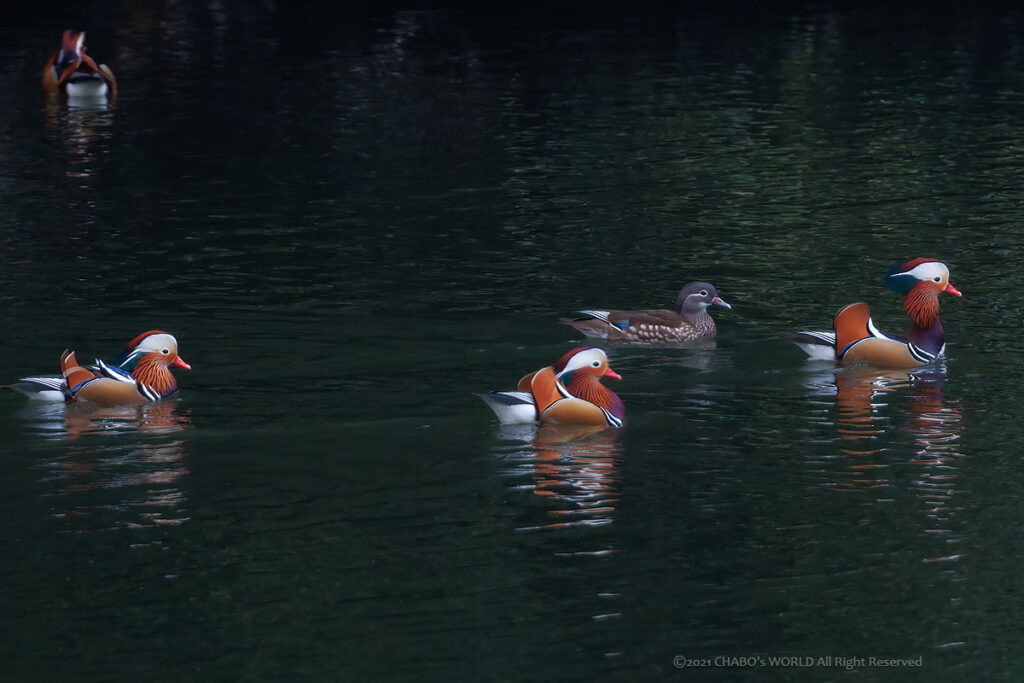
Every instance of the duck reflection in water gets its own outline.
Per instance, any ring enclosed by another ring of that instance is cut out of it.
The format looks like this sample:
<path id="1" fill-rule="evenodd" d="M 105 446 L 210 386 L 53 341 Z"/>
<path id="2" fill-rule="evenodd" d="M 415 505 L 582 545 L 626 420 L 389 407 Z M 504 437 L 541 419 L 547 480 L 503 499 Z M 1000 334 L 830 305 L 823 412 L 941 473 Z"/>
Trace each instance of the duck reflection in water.
<path id="1" fill-rule="evenodd" d="M 893 464 L 872 458 L 882 453 L 879 439 L 894 418 L 885 414 L 891 399 L 906 396 L 905 418 L 899 428 L 912 436 L 914 456 L 906 463 L 923 468 L 912 484 L 914 493 L 927 502 L 926 513 L 937 520 L 947 519 L 952 509 L 952 499 L 957 475 L 955 461 L 960 457 L 959 442 L 962 429 L 962 416 L 955 402 L 948 401 L 944 394 L 947 373 L 944 365 L 931 365 L 909 371 L 882 370 L 863 366 L 849 366 L 814 377 L 813 385 L 821 392 L 828 391 L 830 383 L 835 395 L 837 411 L 836 430 L 841 441 L 841 452 L 850 468 L 844 483 L 837 482 L 837 489 L 842 490 L 886 487 L 890 484 L 886 478 L 869 476 L 867 472 Z"/>
<path id="2" fill-rule="evenodd" d="M 621 454 L 621 445 L 618 441 L 620 431 L 596 426 L 570 426 L 542 425 L 535 429 L 518 428 L 515 435 L 531 444 L 528 449 L 518 450 L 509 457 L 517 464 L 509 473 L 530 476 L 532 483 L 523 487 L 531 489 L 535 495 L 542 497 L 549 503 L 545 516 L 556 521 L 521 527 L 520 530 L 553 529 L 577 526 L 600 526 L 609 524 L 619 499 L 617 462 Z M 508 433 L 515 428 L 504 428 Z"/>
<path id="3" fill-rule="evenodd" d="M 55 484 L 53 494 L 58 502 L 56 516 L 66 520 L 75 532 L 181 524 L 189 518 L 185 510 L 185 494 L 178 484 L 187 473 L 187 443 L 180 435 L 192 426 L 189 413 L 173 400 L 140 405 L 108 407 L 88 404 L 52 404 L 32 402 L 25 407 L 36 420 L 37 427 L 53 440 L 66 444 L 63 451 L 41 465 L 47 470 L 46 480 Z"/>
<path id="4" fill-rule="evenodd" d="M 46 126 L 63 148 L 66 161 L 65 176 L 70 177 L 88 179 L 109 145 L 112 128 L 114 108 L 104 100 L 87 99 L 79 101 L 70 98 L 66 104 L 53 100 L 46 102 Z"/>

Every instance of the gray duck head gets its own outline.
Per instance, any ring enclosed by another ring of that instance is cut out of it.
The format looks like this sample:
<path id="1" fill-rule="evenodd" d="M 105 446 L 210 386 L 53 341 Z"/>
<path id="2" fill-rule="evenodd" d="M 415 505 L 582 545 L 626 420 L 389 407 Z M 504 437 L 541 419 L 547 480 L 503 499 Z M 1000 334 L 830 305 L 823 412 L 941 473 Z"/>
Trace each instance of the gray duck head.
<path id="1" fill-rule="evenodd" d="M 731 309 L 730 305 L 719 296 L 715 287 L 707 282 L 698 281 L 686 284 L 679 292 L 676 303 L 675 310 L 688 320 L 692 320 L 704 313 L 709 306 L 716 305 L 727 309 Z"/>

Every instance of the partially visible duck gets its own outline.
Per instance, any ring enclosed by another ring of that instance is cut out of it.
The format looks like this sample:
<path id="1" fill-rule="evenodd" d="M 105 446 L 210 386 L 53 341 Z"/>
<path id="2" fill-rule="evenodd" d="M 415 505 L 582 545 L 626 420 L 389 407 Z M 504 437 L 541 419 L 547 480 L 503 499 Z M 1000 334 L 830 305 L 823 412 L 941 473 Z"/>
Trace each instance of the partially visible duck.
<path id="1" fill-rule="evenodd" d="M 714 286 L 706 282 L 690 282 L 684 286 L 678 295 L 674 310 L 660 309 L 636 310 L 580 310 L 581 318 L 561 318 L 560 322 L 573 327 L 587 336 L 615 340 L 650 342 L 685 342 L 716 336 L 716 324 L 706 309 L 713 305 L 731 309 L 730 305 L 719 296 Z"/>
<path id="2" fill-rule="evenodd" d="M 107 405 L 126 405 L 159 401 L 172 395 L 178 390 L 177 382 L 169 368 L 173 366 L 192 369 L 178 354 L 177 341 L 173 335 L 159 330 L 151 330 L 140 335 L 131 341 L 111 365 L 97 359 L 95 366 L 84 367 L 78 364 L 74 352 L 65 350 L 61 357 L 61 375 L 48 375 L 23 378 L 10 387 L 33 398 L 45 400 L 86 401 Z"/>
<path id="3" fill-rule="evenodd" d="M 887 334 L 879 330 L 872 321 L 868 305 L 862 302 L 847 305 L 834 315 L 834 331 L 805 331 L 786 336 L 813 358 L 896 368 L 915 367 L 932 362 L 945 354 L 945 335 L 939 316 L 939 294 L 946 293 L 959 297 L 963 295 L 950 283 L 948 266 L 934 259 L 920 257 L 890 271 L 885 280 L 886 287 L 903 294 L 903 306 L 913 323 L 905 338 Z"/>
<path id="4" fill-rule="evenodd" d="M 623 425 L 625 410 L 621 399 L 600 382 L 603 377 L 622 379 L 610 367 L 605 353 L 600 349 L 589 347 L 578 347 L 564 354 L 554 366 L 549 366 L 523 377 L 519 383 L 516 391 L 495 392 L 479 395 L 493 410 L 502 424 L 545 423 L 564 425 L 598 425 L 618 428 Z"/>
<path id="5" fill-rule="evenodd" d="M 63 90 L 70 97 L 86 98 L 117 97 L 117 83 L 112 71 L 104 64 L 97 65 L 95 61 L 86 54 L 85 32 L 66 30 L 63 35 L 61 46 L 50 58 L 43 70 L 42 86 L 45 92 L 55 94 Z"/>

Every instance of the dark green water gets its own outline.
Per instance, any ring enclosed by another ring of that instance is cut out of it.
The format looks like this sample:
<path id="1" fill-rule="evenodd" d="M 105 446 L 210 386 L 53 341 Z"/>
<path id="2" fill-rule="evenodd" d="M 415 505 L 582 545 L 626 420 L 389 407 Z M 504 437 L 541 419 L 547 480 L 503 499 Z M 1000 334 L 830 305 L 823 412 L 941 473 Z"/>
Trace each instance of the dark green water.
<path id="1" fill-rule="evenodd" d="M 56 369 L 61 349 L 111 358 L 127 340 L 150 327 L 173 331 L 194 371 L 180 373 L 180 400 L 141 409 L 103 410 L 34 404 L 13 393 L 0 393 L 0 523 L 5 679 L 18 681 L 347 680 L 1019 680 L 1024 673 L 1018 575 L 1024 549 L 1018 349 L 1024 239 L 1024 14 L 989 10 L 705 7 L 670 12 L 521 14 L 431 10 L 355 12 L 169 4 L 69 8 L 69 21 L 23 15 L 0 29 L 0 331 L 1 382 Z M 471 392 L 510 387 L 523 373 L 552 362 L 579 339 L 555 319 L 584 307 L 662 307 L 690 279 L 710 279 L 734 309 L 716 312 L 720 333 L 715 348 L 607 347 L 629 415 L 626 430 L 568 444 L 547 430 L 502 428 Z M 920 255 L 944 259 L 965 298 L 944 300 L 948 362 L 923 376 L 834 371 L 773 338 L 779 331 L 825 327 L 838 306 L 863 298 L 884 330 L 904 325 L 897 297 L 880 286 L 888 268 Z M 113 65 L 123 92 L 111 110 L 47 108 L 38 89 L 39 70 L 70 21 L 89 30 L 90 54 Z M 714 665 L 724 657 L 921 657 L 920 668 Z M 676 670 L 674 656 L 713 660 L 710 668 Z"/>

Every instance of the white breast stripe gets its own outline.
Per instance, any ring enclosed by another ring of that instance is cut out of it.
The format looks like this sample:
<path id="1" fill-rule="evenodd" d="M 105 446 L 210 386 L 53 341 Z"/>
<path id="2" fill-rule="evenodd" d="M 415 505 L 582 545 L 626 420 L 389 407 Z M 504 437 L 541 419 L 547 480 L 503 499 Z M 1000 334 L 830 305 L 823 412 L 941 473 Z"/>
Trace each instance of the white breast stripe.
<path id="1" fill-rule="evenodd" d="M 868 322 L 868 330 L 871 335 L 878 338 L 885 339 L 890 339 L 899 341 L 903 341 L 898 338 L 881 331 L 874 324 L 872 318 L 869 317 Z"/>
<path id="2" fill-rule="evenodd" d="M 911 343 L 907 344 L 910 354 L 917 360 L 923 363 L 934 361 L 937 357 Z"/>
<path id="3" fill-rule="evenodd" d="M 611 413 L 606 409 L 602 407 L 598 406 L 603 412 L 607 422 L 610 426 L 618 428 L 622 426 L 622 420 Z"/>

